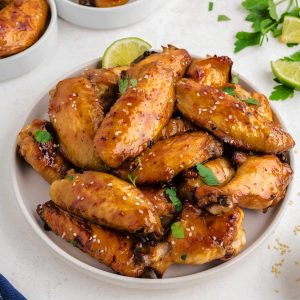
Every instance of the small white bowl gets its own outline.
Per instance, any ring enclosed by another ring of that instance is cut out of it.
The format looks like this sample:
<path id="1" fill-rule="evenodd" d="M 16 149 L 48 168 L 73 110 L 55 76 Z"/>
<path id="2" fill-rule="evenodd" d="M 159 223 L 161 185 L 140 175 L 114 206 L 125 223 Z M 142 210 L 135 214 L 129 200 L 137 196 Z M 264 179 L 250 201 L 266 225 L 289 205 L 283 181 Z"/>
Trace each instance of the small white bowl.
<path id="1" fill-rule="evenodd" d="M 142 20 L 145 18 L 157 8 L 163 5 L 165 1 L 159 0 L 131 0 L 126 4 L 120 6 L 108 8 L 98 8 L 79 5 L 77 0 L 56 0 L 57 7 L 59 16 L 67 21 L 80 26 L 96 29 L 111 29 L 120 27 L 124 27 Z"/>
<path id="2" fill-rule="evenodd" d="M 291 183 L 288 188 L 285 199 L 273 208 L 269 209 L 265 214 L 259 211 L 244 210 L 245 216 L 244 224 L 247 242 L 245 247 L 239 255 L 228 261 L 222 263 L 217 261 L 199 266 L 183 265 L 174 265 L 169 268 L 163 279 L 132 278 L 117 274 L 109 268 L 89 256 L 65 241 L 60 237 L 56 236 L 53 232 L 45 231 L 43 223 L 36 212 L 37 205 L 49 200 L 49 184 L 16 154 L 16 142 L 11 147 L 12 158 L 11 165 L 11 171 L 12 181 L 19 205 L 26 219 L 31 226 L 33 230 L 47 245 L 51 249 L 61 258 L 68 263 L 79 270 L 102 281 L 121 286 L 140 289 L 159 289 L 178 288 L 193 283 L 199 283 L 206 280 L 211 279 L 220 272 L 230 272 L 229 267 L 238 266 L 241 260 L 246 259 L 253 250 L 259 247 L 268 236 L 272 233 L 284 214 L 288 205 L 288 198 L 293 185 Z M 48 119 L 47 113 L 49 100 L 49 91 L 53 89 L 59 81 L 66 78 L 79 76 L 87 68 L 95 68 L 100 59 L 99 58 L 81 65 L 59 78 L 45 89 L 32 105 L 26 114 L 24 119 L 20 121 L 16 130 L 15 137 L 22 127 L 36 118 L 43 118 Z M 241 76 L 240 77 L 240 84 L 247 89 L 260 91 Z M 293 152 L 289 152 L 290 165 L 294 169 L 294 163 Z M 272 108 L 280 123 L 285 126 L 273 107 Z"/>
<path id="3" fill-rule="evenodd" d="M 18 77 L 25 74 L 29 72 L 35 68 L 48 56 L 52 53 L 56 44 L 57 38 L 57 13 L 56 6 L 54 0 L 47 0 L 50 8 L 50 20 L 45 32 L 43 34 L 34 44 L 25 50 L 9 57 L 0 59 L 0 81 L 2 81 Z"/>

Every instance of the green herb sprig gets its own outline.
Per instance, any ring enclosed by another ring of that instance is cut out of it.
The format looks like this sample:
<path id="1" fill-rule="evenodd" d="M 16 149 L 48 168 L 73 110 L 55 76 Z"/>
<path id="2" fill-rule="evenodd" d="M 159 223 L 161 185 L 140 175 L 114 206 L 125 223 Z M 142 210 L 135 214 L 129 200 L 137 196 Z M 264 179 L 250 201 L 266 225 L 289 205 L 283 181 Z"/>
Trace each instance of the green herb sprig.
<path id="1" fill-rule="evenodd" d="M 120 94 L 123 95 L 130 86 L 132 87 L 136 87 L 137 85 L 137 80 L 135 79 L 129 79 L 129 77 L 128 75 L 123 78 L 120 78 L 118 81 L 118 85 Z"/>
<path id="2" fill-rule="evenodd" d="M 247 47 L 254 46 L 258 45 L 261 46 L 265 40 L 268 40 L 268 35 L 271 31 L 273 37 L 277 37 L 281 35 L 282 31 L 282 25 L 285 16 L 292 16 L 299 17 L 300 13 L 300 9 L 298 6 L 297 0 L 280 0 L 276 3 L 272 0 L 246 0 L 242 2 L 242 6 L 248 11 L 248 16 L 247 14 L 246 20 L 252 23 L 252 27 L 253 31 L 249 32 L 241 31 L 236 34 L 236 38 L 234 52 L 236 53 L 242 50 Z M 278 17 L 277 9 L 278 5 L 285 2 L 288 4 L 286 10 Z"/>
<path id="3" fill-rule="evenodd" d="M 36 141 L 41 144 L 44 144 L 49 141 L 52 140 L 52 136 L 51 135 L 48 131 L 44 130 L 37 130 L 34 135 Z"/>
<path id="4" fill-rule="evenodd" d="M 177 239 L 181 239 L 185 237 L 184 230 L 185 229 L 181 226 L 180 222 L 176 222 L 172 224 L 171 227 L 172 236 Z"/>
<path id="5" fill-rule="evenodd" d="M 176 190 L 173 188 L 167 188 L 166 191 L 166 193 L 169 199 L 170 199 L 174 206 L 176 211 L 179 212 L 181 211 L 183 206 L 181 201 L 177 196 Z"/>
<path id="6" fill-rule="evenodd" d="M 220 184 L 220 182 L 219 181 L 211 170 L 202 164 L 200 163 L 199 162 L 196 166 L 196 168 L 200 176 L 204 183 L 210 186 L 219 186 Z"/>

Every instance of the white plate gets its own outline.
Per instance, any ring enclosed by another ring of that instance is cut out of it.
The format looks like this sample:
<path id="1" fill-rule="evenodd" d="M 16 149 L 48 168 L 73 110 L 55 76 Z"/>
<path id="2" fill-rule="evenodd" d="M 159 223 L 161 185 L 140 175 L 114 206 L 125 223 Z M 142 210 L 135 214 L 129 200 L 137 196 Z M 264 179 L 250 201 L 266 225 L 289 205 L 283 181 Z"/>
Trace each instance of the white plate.
<path id="1" fill-rule="evenodd" d="M 47 0 L 49 5 L 51 14 L 49 23 L 46 30 L 40 38 L 31 46 L 25 50 L 21 52 L 11 56 L 4 58 L 0 59 L 0 81 L 2 81 L 18 77 L 22 75 L 26 74 L 35 68 L 48 56 L 53 53 L 57 40 L 57 13 L 55 4 L 54 0 Z"/>
<path id="2" fill-rule="evenodd" d="M 37 205 L 49 200 L 49 185 L 28 165 L 16 155 L 16 145 L 14 144 L 12 150 L 12 179 L 18 202 L 24 215 L 29 223 L 37 234 L 55 253 L 73 266 L 90 275 L 104 281 L 122 286 L 143 289 L 159 289 L 176 287 L 203 280 L 208 279 L 216 273 L 222 271 L 229 272 L 228 267 L 238 263 L 241 260 L 245 258 L 269 236 L 280 220 L 284 213 L 287 206 L 288 195 L 291 189 L 291 184 L 289 187 L 284 201 L 274 208 L 269 209 L 267 213 L 244 210 L 245 214 L 245 219 L 244 223 L 246 231 L 247 243 L 243 251 L 236 257 L 224 263 L 216 262 L 207 264 L 200 266 L 182 266 L 184 265 L 173 266 L 168 270 L 163 279 L 153 279 L 131 278 L 116 274 L 111 270 L 55 235 L 56 234 L 44 230 L 42 222 L 36 212 Z M 47 118 L 47 110 L 49 99 L 48 92 L 55 87 L 59 80 L 69 77 L 78 76 L 84 69 L 95 67 L 99 59 L 88 62 L 76 68 L 71 72 L 63 76 L 50 85 L 34 103 L 26 115 L 27 116 L 16 130 L 16 135 L 24 124 L 30 123 L 34 118 Z M 240 75 L 240 84 L 246 88 L 258 90 L 248 82 Z M 293 155 L 290 151 L 290 162 L 292 167 L 294 166 Z M 282 120 L 278 120 L 283 124 Z"/>
<path id="3" fill-rule="evenodd" d="M 98 8 L 79 5 L 77 0 L 56 0 L 56 4 L 58 9 L 58 13 L 60 17 L 74 24 L 85 27 L 96 29 L 110 29 L 128 26 L 144 19 L 156 9 L 164 4 L 167 0 L 131 0 L 126 4 L 120 6 L 108 8 Z"/>

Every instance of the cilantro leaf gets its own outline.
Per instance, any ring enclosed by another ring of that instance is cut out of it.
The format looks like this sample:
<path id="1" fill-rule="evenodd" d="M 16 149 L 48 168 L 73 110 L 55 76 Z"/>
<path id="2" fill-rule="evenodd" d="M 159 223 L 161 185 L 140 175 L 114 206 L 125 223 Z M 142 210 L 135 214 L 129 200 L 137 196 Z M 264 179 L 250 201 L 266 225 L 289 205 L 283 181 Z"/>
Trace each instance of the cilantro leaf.
<path id="1" fill-rule="evenodd" d="M 236 96 L 236 93 L 233 87 L 229 86 L 227 88 L 226 86 L 223 90 L 224 92 L 232 96 Z"/>
<path id="2" fill-rule="evenodd" d="M 214 3 L 213 2 L 209 2 L 208 7 L 208 11 L 212 11 L 213 9 Z"/>
<path id="3" fill-rule="evenodd" d="M 273 0 L 269 0 L 268 3 L 269 8 L 268 6 L 269 13 L 272 19 L 277 20 L 278 20 L 277 9 L 276 11 L 276 6 Z"/>
<path id="4" fill-rule="evenodd" d="M 139 176 L 138 175 L 134 177 L 133 178 L 133 174 L 131 172 L 129 175 L 128 173 L 128 178 L 132 184 L 136 187 L 136 180 L 137 180 Z"/>
<path id="5" fill-rule="evenodd" d="M 220 184 L 218 180 L 211 170 L 203 165 L 199 163 L 196 166 L 198 172 L 204 183 L 210 186 L 219 186 Z"/>
<path id="6" fill-rule="evenodd" d="M 185 261 L 187 257 L 187 254 L 182 254 L 181 256 L 181 260 Z"/>
<path id="7" fill-rule="evenodd" d="M 296 43 L 287 43 L 287 45 L 286 43 L 287 47 L 291 48 L 292 47 L 298 46 L 298 44 Z"/>
<path id="8" fill-rule="evenodd" d="M 242 6 L 246 9 L 250 11 L 262 11 L 267 9 L 269 4 L 268 1 L 269 0 L 246 0 L 242 2 Z"/>
<path id="9" fill-rule="evenodd" d="M 284 85 L 278 85 L 276 86 L 275 86 L 269 98 L 271 99 L 269 100 L 285 100 L 294 96 L 294 91 L 293 89 L 288 87 Z"/>
<path id="10" fill-rule="evenodd" d="M 245 99 L 239 99 L 242 101 L 246 102 L 247 104 L 258 105 L 256 106 L 261 106 L 261 105 L 258 101 L 257 99 L 252 98 L 249 98 Z"/>
<path id="11" fill-rule="evenodd" d="M 137 80 L 135 79 L 131 79 L 129 80 L 128 74 L 126 77 L 122 78 L 119 79 L 118 82 L 119 91 L 122 96 L 125 93 L 129 86 L 136 87 L 137 85 Z"/>
<path id="12" fill-rule="evenodd" d="M 300 50 L 298 51 L 291 55 L 292 56 L 282 58 L 281 60 L 286 61 L 299 62 L 300 60 Z"/>
<path id="13" fill-rule="evenodd" d="M 36 131 L 34 135 L 35 139 L 38 143 L 44 144 L 49 141 L 52 140 L 52 136 L 51 135 L 48 131 L 44 130 L 40 130 Z"/>
<path id="14" fill-rule="evenodd" d="M 228 16 L 224 15 L 219 15 L 217 20 L 218 22 L 227 21 L 231 20 Z"/>
<path id="15" fill-rule="evenodd" d="M 118 81 L 118 83 L 119 91 L 121 95 L 124 94 L 128 87 L 129 81 L 128 76 L 124 77 L 126 78 L 120 78 Z"/>
<path id="16" fill-rule="evenodd" d="M 235 75 L 234 76 L 231 82 L 233 84 L 238 84 L 239 82 L 239 75 L 237 74 Z"/>
<path id="17" fill-rule="evenodd" d="M 184 230 L 185 229 L 181 226 L 180 222 L 176 222 L 171 225 L 171 231 L 174 238 L 181 239 L 185 237 Z"/>
<path id="18" fill-rule="evenodd" d="M 247 47 L 257 45 L 259 45 L 262 37 L 262 34 L 259 32 L 238 32 L 236 35 L 236 39 L 234 51 L 236 53 Z"/>
<path id="19" fill-rule="evenodd" d="M 70 242 L 75 248 L 77 245 L 77 241 L 75 240 L 71 240 Z"/>
<path id="20" fill-rule="evenodd" d="M 67 179 L 70 181 L 71 181 L 75 178 L 74 177 L 73 175 L 67 175 L 66 178 Z"/>
<path id="21" fill-rule="evenodd" d="M 166 188 L 166 193 L 168 197 L 171 201 L 173 204 L 177 212 L 180 212 L 182 209 L 182 204 L 181 200 L 177 197 L 176 190 L 173 188 L 168 188 L 167 190 Z"/>

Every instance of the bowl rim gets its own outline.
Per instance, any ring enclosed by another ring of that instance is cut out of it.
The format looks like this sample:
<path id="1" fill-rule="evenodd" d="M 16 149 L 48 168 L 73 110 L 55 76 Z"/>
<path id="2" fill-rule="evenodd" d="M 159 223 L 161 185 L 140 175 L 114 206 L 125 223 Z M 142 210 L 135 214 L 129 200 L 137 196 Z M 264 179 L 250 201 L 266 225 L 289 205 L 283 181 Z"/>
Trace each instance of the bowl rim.
<path id="1" fill-rule="evenodd" d="M 82 9 L 88 11 L 96 11 L 100 12 L 101 11 L 110 12 L 115 11 L 122 10 L 126 9 L 130 7 L 131 8 L 138 5 L 141 5 L 141 2 L 145 2 L 150 0 L 136 0 L 133 2 L 125 3 L 125 4 L 113 7 L 93 7 L 82 5 L 81 5 L 78 3 L 74 2 L 71 0 L 56 0 L 59 1 L 63 2 L 67 5 L 69 5 L 75 8 L 76 9 Z"/>
<path id="2" fill-rule="evenodd" d="M 136 288 L 138 285 L 140 289 L 147 289 L 156 288 L 160 289 L 167 288 L 171 285 L 190 283 L 207 278 L 226 269 L 242 260 L 256 249 L 269 237 L 280 221 L 287 210 L 288 204 L 288 199 L 292 190 L 294 181 L 293 178 L 286 191 L 285 197 L 282 201 L 274 218 L 269 225 L 259 237 L 247 248 L 230 260 L 206 270 L 187 275 L 177 277 L 157 279 L 139 278 L 134 278 L 108 272 L 89 265 L 86 263 L 74 257 L 61 248 L 47 236 L 43 229 L 35 222 L 27 209 L 24 202 L 18 185 L 16 173 L 17 162 L 16 153 L 16 142 L 14 138 L 11 149 L 11 175 L 13 187 L 19 206 L 25 218 L 35 232 L 55 254 L 68 263 L 95 278 L 118 285 L 128 284 L 126 287 Z M 62 79 L 72 77 L 77 72 L 97 63 L 102 58 L 96 58 L 77 65 L 76 67 L 60 76 L 43 90 L 29 107 L 21 120 L 17 123 L 14 137 L 18 134 L 20 130 L 24 125 L 28 116 L 45 95 Z M 241 81 L 250 87 L 254 89 L 255 85 L 245 78 L 239 73 L 233 71 L 232 74 L 238 74 Z M 284 129 L 286 129 L 285 124 L 282 120 L 275 107 L 270 103 L 271 108 L 280 122 Z M 289 165 L 294 169 L 294 153 L 290 149 L 289 153 Z M 194 58 L 200 58 L 196 55 L 190 55 Z M 254 90 L 259 92 L 259 88 Z"/>
<path id="3" fill-rule="evenodd" d="M 54 0 L 46 0 L 49 6 L 50 10 L 50 20 L 48 25 L 45 31 L 44 32 L 36 42 L 29 47 L 22 51 L 18 53 L 12 55 L 5 58 L 0 59 L 0 65 L 1 67 L 1 63 L 5 63 L 18 59 L 22 59 L 23 56 L 25 56 L 39 47 L 39 46 L 43 41 L 47 39 L 50 34 L 55 28 L 57 21 L 57 12 L 56 5 Z"/>

